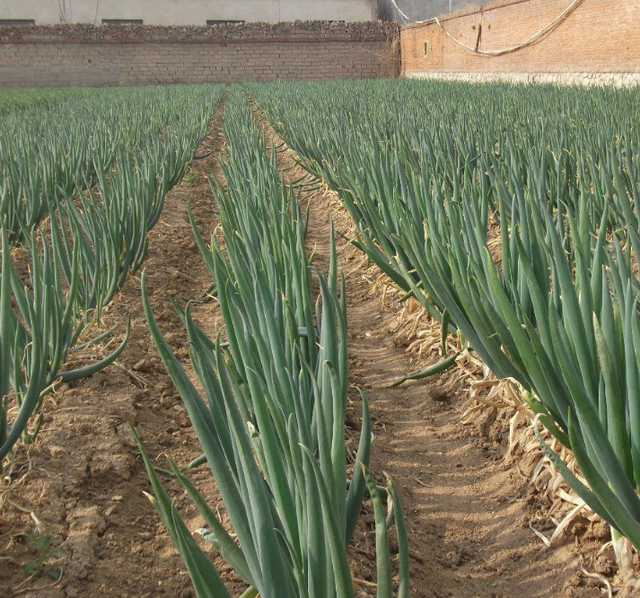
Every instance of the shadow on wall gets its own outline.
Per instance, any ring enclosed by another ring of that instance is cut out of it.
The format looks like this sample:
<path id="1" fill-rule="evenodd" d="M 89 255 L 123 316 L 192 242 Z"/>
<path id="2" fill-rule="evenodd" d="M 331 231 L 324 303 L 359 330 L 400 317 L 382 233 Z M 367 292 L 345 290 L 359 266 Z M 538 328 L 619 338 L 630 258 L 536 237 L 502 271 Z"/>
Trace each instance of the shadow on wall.
<path id="1" fill-rule="evenodd" d="M 472 0 L 378 0 L 378 17 L 382 20 L 395 21 L 402 24 L 425 20 L 450 12 L 459 10 L 471 6 L 477 6 L 484 2 L 480 2 Z M 406 17 L 399 13 L 401 11 Z"/>

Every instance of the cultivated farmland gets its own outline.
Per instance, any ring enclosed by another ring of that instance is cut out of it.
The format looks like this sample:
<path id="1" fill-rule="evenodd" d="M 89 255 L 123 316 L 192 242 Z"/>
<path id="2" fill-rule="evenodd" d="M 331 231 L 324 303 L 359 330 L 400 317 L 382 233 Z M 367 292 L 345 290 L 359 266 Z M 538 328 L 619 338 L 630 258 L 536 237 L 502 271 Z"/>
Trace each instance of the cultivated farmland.
<path id="1" fill-rule="evenodd" d="M 2 286 L 0 292 L 0 455 L 3 478 L 0 490 L 1 586 L 15 596 L 109 596 L 288 597 L 597 596 L 611 584 L 623 595 L 633 595 L 640 547 L 640 350 L 639 291 L 640 102 L 636 91 L 385 80 L 195 86 L 9 93 L 0 102 L 0 215 L 2 219 Z"/>

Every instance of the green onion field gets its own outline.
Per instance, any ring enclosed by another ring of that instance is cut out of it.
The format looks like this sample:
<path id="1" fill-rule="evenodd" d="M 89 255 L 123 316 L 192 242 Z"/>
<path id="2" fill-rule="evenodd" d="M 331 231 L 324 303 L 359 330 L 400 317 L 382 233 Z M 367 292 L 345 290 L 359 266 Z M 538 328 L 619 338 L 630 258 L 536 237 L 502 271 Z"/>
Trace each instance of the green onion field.
<path id="1" fill-rule="evenodd" d="M 640 97 L 637 90 L 382 80 L 124 88 L 0 91 L 0 472 L 0 595 L 72 598 L 76 596 L 160 596 L 210 598 L 578 597 L 633 594 L 640 589 L 640 279 Z"/>

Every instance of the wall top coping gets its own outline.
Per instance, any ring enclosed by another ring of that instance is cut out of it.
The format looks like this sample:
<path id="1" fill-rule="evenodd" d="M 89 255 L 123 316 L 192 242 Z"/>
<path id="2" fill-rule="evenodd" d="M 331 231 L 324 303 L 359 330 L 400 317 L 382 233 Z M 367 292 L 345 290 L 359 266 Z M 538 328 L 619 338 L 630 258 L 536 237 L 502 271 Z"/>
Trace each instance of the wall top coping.
<path id="1" fill-rule="evenodd" d="M 0 43 L 8 44 L 35 43 L 147 43 L 153 42 L 176 43 L 235 43 L 268 41 L 380 41 L 391 39 L 399 34 L 399 26 L 394 23 L 378 21 L 362 22 L 324 21 L 296 21 L 276 23 L 232 23 L 207 26 L 172 26 L 114 25 L 100 26 L 76 24 L 70 25 L 0 27 Z"/>

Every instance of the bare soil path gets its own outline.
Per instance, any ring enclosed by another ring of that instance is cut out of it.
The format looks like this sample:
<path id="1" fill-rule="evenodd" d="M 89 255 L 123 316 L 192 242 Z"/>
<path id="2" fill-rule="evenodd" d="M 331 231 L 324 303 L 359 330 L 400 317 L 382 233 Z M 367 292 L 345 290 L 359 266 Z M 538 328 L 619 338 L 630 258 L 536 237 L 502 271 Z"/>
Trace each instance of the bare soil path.
<path id="1" fill-rule="evenodd" d="M 570 545 L 548 550 L 529 528 L 536 504 L 535 493 L 514 464 L 504 464 L 505 445 L 484 435 L 493 421 L 485 418 L 480 425 L 461 425 L 462 413 L 471 405 L 467 387 L 462 386 L 445 395 L 442 377 L 390 389 L 388 384 L 425 364 L 414 363 L 407 354 L 405 339 L 398 332 L 397 318 L 403 306 L 390 293 L 383 299 L 378 291 L 372 291 L 378 271 L 360 267 L 363 255 L 342 237 L 337 239 L 338 262 L 346 277 L 351 383 L 367 392 L 372 414 L 374 437 L 371 468 L 376 475 L 386 472 L 394 479 L 402 495 L 410 541 L 412 588 L 412 598 L 520 598 L 601 597 L 600 582 L 591 582 L 580 575 L 581 552 Z M 320 267 L 327 268 L 331 217 L 338 232 L 348 233 L 352 228 L 351 220 L 334 193 L 326 189 L 302 197 L 309 205 L 308 249 L 316 252 Z M 298 180 L 305 171 L 294 163 L 294 155 L 284 147 L 279 159 L 287 180 Z M 354 388 L 351 418 L 358 417 L 360 403 Z M 282 142 L 267 125 L 266 132 L 279 146 Z"/>

